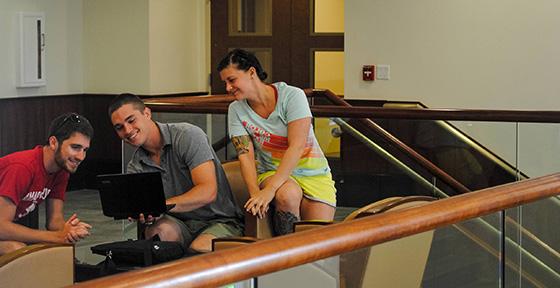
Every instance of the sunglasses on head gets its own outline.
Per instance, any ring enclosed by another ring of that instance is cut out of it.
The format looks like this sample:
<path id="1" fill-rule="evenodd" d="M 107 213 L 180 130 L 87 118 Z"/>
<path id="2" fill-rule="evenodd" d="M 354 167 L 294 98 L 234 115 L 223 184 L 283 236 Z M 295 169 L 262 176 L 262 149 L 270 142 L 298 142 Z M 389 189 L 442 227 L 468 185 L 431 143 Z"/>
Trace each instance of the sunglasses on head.
<path id="1" fill-rule="evenodd" d="M 64 127 L 67 122 L 71 121 L 74 123 L 79 123 L 81 122 L 80 115 L 79 115 L 76 113 L 72 113 L 68 115 L 67 115 L 59 125 L 57 125 L 57 128 L 53 130 L 53 135 L 56 135 L 59 131 L 60 129 Z"/>

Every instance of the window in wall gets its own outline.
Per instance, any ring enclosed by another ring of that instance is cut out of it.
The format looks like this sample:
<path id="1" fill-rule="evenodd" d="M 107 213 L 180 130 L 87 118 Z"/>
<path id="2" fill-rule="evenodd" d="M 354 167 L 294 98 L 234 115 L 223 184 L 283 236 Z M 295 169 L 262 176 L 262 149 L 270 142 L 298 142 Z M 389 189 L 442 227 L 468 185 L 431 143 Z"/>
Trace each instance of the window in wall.
<path id="1" fill-rule="evenodd" d="M 230 35 L 270 35 L 272 31 L 272 0 L 228 0 L 228 26 Z"/>
<path id="2" fill-rule="evenodd" d="M 316 0 L 312 1 L 313 9 L 313 33 L 344 33 L 344 0 Z"/>
<path id="3" fill-rule="evenodd" d="M 313 55 L 314 57 L 314 88 L 328 89 L 337 94 L 344 94 L 344 51 L 315 51 Z"/>

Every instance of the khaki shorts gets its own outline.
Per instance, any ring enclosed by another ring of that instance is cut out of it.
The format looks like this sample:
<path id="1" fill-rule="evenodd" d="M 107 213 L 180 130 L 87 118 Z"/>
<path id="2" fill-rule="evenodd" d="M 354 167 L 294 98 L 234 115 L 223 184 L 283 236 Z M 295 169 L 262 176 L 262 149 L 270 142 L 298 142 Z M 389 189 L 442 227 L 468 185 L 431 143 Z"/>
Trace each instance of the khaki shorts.
<path id="1" fill-rule="evenodd" d="M 164 217 L 176 223 L 179 227 L 186 247 L 189 247 L 192 241 L 201 234 L 210 234 L 218 238 L 237 236 L 243 236 L 244 227 L 243 226 L 239 219 L 231 218 L 226 218 L 207 220 L 199 220 L 189 219 L 184 221 L 170 215 L 165 214 Z"/>
<path id="2" fill-rule="evenodd" d="M 300 176 L 290 175 L 289 177 L 297 183 L 301 187 L 303 192 L 303 196 L 311 200 L 321 202 L 329 205 L 336 208 L 336 189 L 334 186 L 334 182 L 332 179 L 331 173 L 326 174 L 313 176 Z M 276 173 L 276 171 L 268 171 L 257 176 L 259 185 L 266 179 Z"/>

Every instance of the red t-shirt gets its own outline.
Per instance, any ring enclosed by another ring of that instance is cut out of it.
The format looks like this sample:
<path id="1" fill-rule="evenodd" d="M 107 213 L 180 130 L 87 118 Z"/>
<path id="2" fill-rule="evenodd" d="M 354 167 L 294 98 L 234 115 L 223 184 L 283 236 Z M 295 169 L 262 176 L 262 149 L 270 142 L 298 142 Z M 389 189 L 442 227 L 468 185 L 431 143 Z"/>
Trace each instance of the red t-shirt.
<path id="1" fill-rule="evenodd" d="M 43 153 L 42 146 L 38 146 L 33 149 L 13 153 L 1 158 L 0 159 L 0 196 L 5 196 L 12 200 L 15 204 L 17 208 L 14 220 L 20 219 L 32 211 L 47 198 L 64 200 L 64 194 L 68 183 L 69 173 L 63 169 L 53 174 L 48 174 L 45 169 L 43 162 Z"/>

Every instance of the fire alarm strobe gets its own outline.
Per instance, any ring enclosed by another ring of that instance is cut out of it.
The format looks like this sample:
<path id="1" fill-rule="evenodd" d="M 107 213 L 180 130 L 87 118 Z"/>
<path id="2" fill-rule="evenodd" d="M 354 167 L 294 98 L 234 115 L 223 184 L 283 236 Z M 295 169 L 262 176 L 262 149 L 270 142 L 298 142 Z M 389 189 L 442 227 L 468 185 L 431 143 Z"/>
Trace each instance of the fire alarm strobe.
<path id="1" fill-rule="evenodd" d="M 374 81 L 375 79 L 375 65 L 364 65 L 362 71 L 363 80 L 366 81 Z"/>

